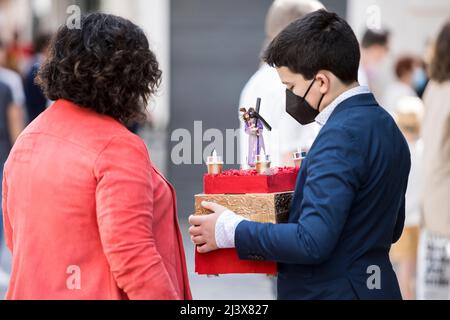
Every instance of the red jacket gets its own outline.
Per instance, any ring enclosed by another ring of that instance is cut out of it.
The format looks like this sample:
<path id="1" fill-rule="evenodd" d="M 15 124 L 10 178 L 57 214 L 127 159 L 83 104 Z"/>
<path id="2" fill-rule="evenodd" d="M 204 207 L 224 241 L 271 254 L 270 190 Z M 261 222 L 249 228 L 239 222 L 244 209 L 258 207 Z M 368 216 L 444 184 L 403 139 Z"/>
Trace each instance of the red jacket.
<path id="1" fill-rule="evenodd" d="M 7 245 L 12 253 L 12 275 L 6 299 L 191 299 L 183 245 L 177 219 L 175 193 L 173 188 L 154 166 L 149 158 L 147 149 L 142 140 L 128 131 L 123 125 L 111 118 L 77 106 L 65 100 L 59 100 L 43 113 L 21 134 L 5 165 L 3 185 L 3 204 L 5 236 Z"/>

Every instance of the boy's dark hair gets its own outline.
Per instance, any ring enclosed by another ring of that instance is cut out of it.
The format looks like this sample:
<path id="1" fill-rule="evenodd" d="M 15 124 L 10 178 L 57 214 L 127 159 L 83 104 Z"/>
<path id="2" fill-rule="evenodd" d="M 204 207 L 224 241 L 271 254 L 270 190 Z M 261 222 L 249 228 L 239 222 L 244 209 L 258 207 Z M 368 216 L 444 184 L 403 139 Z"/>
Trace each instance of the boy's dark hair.
<path id="1" fill-rule="evenodd" d="M 92 13 L 82 18 L 80 29 L 69 29 L 66 25 L 62 26 L 52 40 L 49 47 L 49 56 L 38 72 L 36 80 L 47 97 L 51 100 L 65 99 L 85 108 L 91 109 L 101 114 L 110 116 L 124 123 L 137 119 L 145 118 L 144 110 L 148 100 L 156 91 L 160 83 L 161 73 L 155 54 L 150 50 L 148 41 L 142 29 L 126 19 L 112 15 L 100 13 Z"/>
<path id="2" fill-rule="evenodd" d="M 383 29 L 377 30 L 371 29 L 367 29 L 363 36 L 361 43 L 362 48 L 368 48 L 375 45 L 386 46 L 388 45 L 389 38 L 390 34 L 388 30 Z"/>
<path id="3" fill-rule="evenodd" d="M 351 83 L 358 80 L 358 72 L 360 60 L 360 51 L 357 39 L 353 31 L 346 21 L 334 13 L 322 9 L 309 14 L 293 22 L 280 33 L 271 43 L 265 53 L 264 58 L 265 62 L 274 67 L 287 67 L 293 72 L 302 74 L 307 79 L 311 79 L 321 70 L 327 70 L 331 72 L 344 83 Z"/>

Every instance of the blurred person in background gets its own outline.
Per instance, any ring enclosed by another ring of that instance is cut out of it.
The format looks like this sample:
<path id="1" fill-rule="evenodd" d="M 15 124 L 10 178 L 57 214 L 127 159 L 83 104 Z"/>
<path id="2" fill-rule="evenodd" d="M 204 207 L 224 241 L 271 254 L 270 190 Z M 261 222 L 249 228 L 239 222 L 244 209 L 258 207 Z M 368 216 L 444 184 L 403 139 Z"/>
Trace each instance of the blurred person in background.
<path id="1" fill-rule="evenodd" d="M 396 78 L 395 82 L 388 86 L 386 91 L 384 95 L 383 105 L 389 113 L 393 113 L 400 100 L 404 97 L 416 97 L 417 94 L 414 88 L 414 78 L 420 67 L 418 61 L 415 57 L 411 56 L 403 56 L 396 61 L 395 68 L 395 72 Z"/>
<path id="2" fill-rule="evenodd" d="M 422 176 L 423 165 L 422 161 L 423 153 L 423 142 L 420 134 L 424 108 L 422 100 L 416 96 L 408 97 L 406 96 L 399 99 L 394 112 L 394 117 L 399 127 L 406 139 L 411 153 L 411 169 L 406 193 L 405 226 L 400 240 L 391 248 L 391 259 L 395 265 L 397 272 L 399 283 L 403 298 L 407 300 L 415 299 L 415 284 L 417 253 L 418 240 L 419 236 L 421 209 L 421 199 L 423 179 Z"/>
<path id="3" fill-rule="evenodd" d="M 8 52 L 6 44 L 0 39 L 0 79 L 3 83 L 7 84 L 12 92 L 14 104 L 18 107 L 23 111 L 25 107 L 25 95 L 23 86 L 23 82 L 20 74 L 13 70 L 8 68 L 7 58 Z"/>
<path id="4" fill-rule="evenodd" d="M 29 60 L 33 53 L 32 44 L 25 44 L 21 43 L 20 38 L 20 34 L 17 30 L 13 32 L 11 41 L 9 41 L 6 50 L 6 57 L 4 66 L 9 69 L 19 74 L 24 74 L 24 68 Z"/>
<path id="5" fill-rule="evenodd" d="M 23 108 L 24 98 L 22 80 L 19 74 L 5 67 L 7 64 L 7 48 L 4 42 L 0 39 L 0 126 L 0 177 L 3 177 L 3 167 L 5 162 L 14 143 L 24 127 L 24 115 Z M 0 268 L 0 283 L 4 283 L 8 281 L 8 274 Z M 3 239 L 3 230 L 2 223 L 0 223 L 1 230 L 0 233 L 0 260 L 1 262 Z M 0 210 L 0 220 L 2 220 L 2 210 Z"/>
<path id="6" fill-rule="evenodd" d="M 255 106 L 257 98 L 262 98 L 261 109 L 261 114 L 269 123 L 273 127 L 273 131 L 269 133 L 264 132 L 264 136 L 268 150 L 264 150 L 270 154 L 274 165 L 293 165 L 292 158 L 292 153 L 296 151 L 300 147 L 308 148 L 314 140 L 319 130 L 317 124 L 311 124 L 307 126 L 299 126 L 285 111 L 286 108 L 285 87 L 281 82 L 275 68 L 263 63 L 258 70 L 251 78 L 243 89 L 240 100 L 240 107 L 244 107 L 248 109 Z M 311 12 L 324 8 L 324 7 L 319 1 L 311 0 L 275 0 L 267 13 L 265 26 L 266 34 L 266 38 L 263 49 L 286 27 L 292 22 Z M 246 155 L 248 154 L 248 140 L 243 128 L 243 123 L 241 120 L 240 141 L 240 161 L 242 165 L 247 163 Z"/>
<path id="7" fill-rule="evenodd" d="M 361 41 L 361 62 L 358 76 L 360 84 L 371 87 L 377 76 L 377 73 L 381 64 L 386 57 L 389 51 L 389 44 L 390 34 L 388 30 L 384 29 L 367 29 L 364 34 Z"/>
<path id="8" fill-rule="evenodd" d="M 415 91 L 418 96 L 418 97 L 422 98 L 427 85 L 429 81 L 429 80 L 426 69 L 427 69 L 427 66 L 425 61 L 419 58 L 416 62 L 416 67 L 414 71 L 413 78 L 413 86 Z"/>
<path id="9" fill-rule="evenodd" d="M 128 120 L 144 117 L 143 111 L 160 84 L 161 74 L 155 55 L 149 48 L 149 42 L 141 28 L 126 19 L 111 15 L 95 13 L 82 17 L 80 29 L 70 29 L 64 24 L 51 42 L 48 58 L 39 71 L 37 80 L 48 98 L 55 102 L 27 127 L 16 143 L 5 165 L 3 184 L 4 227 L 6 243 L 12 254 L 12 273 L 6 299 L 97 299 L 101 300 L 138 299 L 191 299 L 183 244 L 177 218 L 175 191 L 150 160 L 148 151 L 143 141 L 125 128 Z"/>
<path id="10" fill-rule="evenodd" d="M 430 81 L 424 93 L 425 114 L 423 128 L 424 154 L 423 220 L 423 230 L 420 238 L 419 247 L 418 274 L 418 299 L 450 299 L 450 53 L 450 20 L 445 25 L 438 35 L 429 68 Z"/>
<path id="11" fill-rule="evenodd" d="M 40 87 L 36 84 L 35 79 L 39 69 L 45 60 L 48 54 L 48 47 L 51 37 L 49 34 L 42 34 L 35 39 L 33 47 L 34 48 L 34 52 L 29 69 L 25 75 L 24 86 L 26 101 L 27 119 L 29 124 L 46 109 L 50 101 L 45 96 Z"/>
<path id="12" fill-rule="evenodd" d="M 17 137 L 18 133 L 14 131 L 14 122 L 18 120 L 15 117 L 16 111 L 15 113 L 16 106 L 13 102 L 12 93 L 9 87 L 1 81 L 0 84 L 0 177 L 3 177 L 3 167 L 11 149 L 11 147 Z M 3 237 L 3 215 L 0 207 L 0 262 L 2 257 Z M 7 285 L 10 276 L 5 271 L 0 268 L 0 285 L 3 286 Z"/>

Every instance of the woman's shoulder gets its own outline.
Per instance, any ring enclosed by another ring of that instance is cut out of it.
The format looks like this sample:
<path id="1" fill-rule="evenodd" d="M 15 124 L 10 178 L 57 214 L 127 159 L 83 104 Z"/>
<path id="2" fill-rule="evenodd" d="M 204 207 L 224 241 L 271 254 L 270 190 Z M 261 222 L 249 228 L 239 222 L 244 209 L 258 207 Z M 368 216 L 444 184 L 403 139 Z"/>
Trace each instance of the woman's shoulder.
<path id="1" fill-rule="evenodd" d="M 97 153 L 102 150 L 114 139 L 116 144 L 133 144 L 140 147 L 143 143 L 141 139 L 130 131 L 120 122 L 108 116 L 99 114 L 89 109 L 85 108 L 64 100 L 59 100 L 54 103 L 43 113 L 30 124 L 23 133 L 25 135 L 44 135 L 49 138 L 55 138 L 70 144 L 75 144 L 93 152 Z"/>

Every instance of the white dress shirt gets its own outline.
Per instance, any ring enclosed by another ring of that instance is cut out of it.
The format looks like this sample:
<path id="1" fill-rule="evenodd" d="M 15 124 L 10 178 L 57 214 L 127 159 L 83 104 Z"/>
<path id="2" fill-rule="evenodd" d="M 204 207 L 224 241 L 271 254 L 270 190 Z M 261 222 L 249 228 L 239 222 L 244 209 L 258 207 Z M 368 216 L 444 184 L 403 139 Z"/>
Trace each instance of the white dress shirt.
<path id="1" fill-rule="evenodd" d="M 216 223 L 215 230 L 215 237 L 217 246 L 222 249 L 227 248 L 235 248 L 235 231 L 240 222 L 246 219 L 229 210 L 220 215 Z M 348 90 L 341 94 L 334 100 L 317 116 L 315 120 L 318 125 L 322 127 L 324 126 L 338 105 L 350 98 L 357 95 L 370 93 L 368 86 L 359 86 Z"/>
<path id="2" fill-rule="evenodd" d="M 319 114 L 316 118 L 315 121 L 322 127 L 325 125 L 331 115 L 339 104 L 352 97 L 357 95 L 370 93 L 369 87 L 365 86 L 358 86 L 344 92 L 340 95 L 334 100 L 321 112 Z"/>

